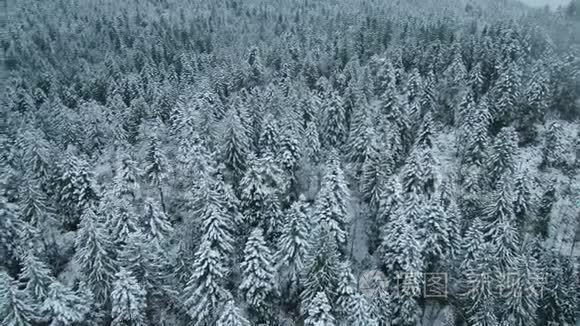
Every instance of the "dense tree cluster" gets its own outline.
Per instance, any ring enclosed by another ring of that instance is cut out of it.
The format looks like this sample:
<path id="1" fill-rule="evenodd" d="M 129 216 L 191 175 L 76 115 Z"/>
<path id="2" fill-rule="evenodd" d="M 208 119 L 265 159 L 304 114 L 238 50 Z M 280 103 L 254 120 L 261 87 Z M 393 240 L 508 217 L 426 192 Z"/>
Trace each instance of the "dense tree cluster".
<path id="1" fill-rule="evenodd" d="M 446 309 L 448 325 L 501 325 L 532 326 L 572 324 L 579 312 L 580 297 L 573 231 L 578 224 L 580 183 L 580 48 L 558 31 L 573 24 L 565 19 L 578 16 L 575 3 L 557 12 L 533 10 L 511 1 L 263 1 L 134 0 L 130 1 L 9 1 L 6 31 L 0 41 L 3 53 L 0 135 L 0 325 L 277 325 L 286 320 L 306 325 L 416 326 L 431 310 Z M 447 297 L 427 297 L 423 291 L 424 274 L 444 273 L 448 276 Z M 369 269 L 386 276 L 381 287 L 367 291 L 358 286 L 359 276 Z"/>

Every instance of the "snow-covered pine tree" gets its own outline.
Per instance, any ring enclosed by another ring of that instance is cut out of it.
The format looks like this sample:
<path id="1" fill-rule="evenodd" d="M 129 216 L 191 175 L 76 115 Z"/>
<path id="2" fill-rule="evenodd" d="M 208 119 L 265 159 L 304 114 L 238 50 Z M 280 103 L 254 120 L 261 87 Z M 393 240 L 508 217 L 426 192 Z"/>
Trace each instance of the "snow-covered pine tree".
<path id="1" fill-rule="evenodd" d="M 246 168 L 246 162 L 250 144 L 245 127 L 242 123 L 239 115 L 236 110 L 230 109 L 224 121 L 222 140 L 222 153 L 225 166 L 229 171 L 234 181 L 236 182 L 240 180 Z"/>
<path id="2" fill-rule="evenodd" d="M 263 121 L 263 125 L 261 133 L 259 139 L 258 144 L 258 148 L 263 156 L 274 156 L 278 154 L 280 146 L 280 127 L 278 124 L 278 120 L 271 114 L 267 114 Z"/>
<path id="3" fill-rule="evenodd" d="M 505 274 L 508 276 L 503 281 L 507 283 L 503 285 L 506 287 L 500 290 L 502 302 L 503 310 L 501 314 L 503 321 L 509 321 L 509 325 L 520 326 L 536 326 L 537 318 L 536 314 L 538 306 L 538 301 L 540 297 L 543 285 L 540 283 L 544 281 L 537 276 L 541 275 L 537 267 L 537 261 L 529 255 L 526 255 L 515 269 L 516 274 Z"/>
<path id="4" fill-rule="evenodd" d="M 169 239 L 173 232 L 173 227 L 169 221 L 166 214 L 162 210 L 157 201 L 151 198 L 147 198 L 144 203 L 145 229 L 146 235 L 153 241 L 154 247 L 160 251 Z"/>
<path id="5" fill-rule="evenodd" d="M 112 326 L 133 325 L 146 325 L 145 311 L 146 307 L 145 298 L 146 292 L 140 285 L 130 272 L 124 268 L 121 268 L 115 276 L 116 278 L 111 296 L 112 310 L 111 315 L 113 319 Z"/>
<path id="6" fill-rule="evenodd" d="M 408 193 L 398 207 L 392 218 L 383 229 L 382 242 L 380 250 L 383 262 L 388 272 L 392 275 L 400 277 L 402 274 L 411 273 L 422 273 L 424 269 L 423 258 L 422 254 L 424 249 L 423 244 L 419 242 L 420 236 L 418 227 L 423 211 L 420 198 L 415 193 Z"/>
<path id="7" fill-rule="evenodd" d="M 313 233 L 312 240 L 309 246 L 306 258 L 302 276 L 303 291 L 301 293 L 301 311 L 306 315 L 311 303 L 319 292 L 324 292 L 326 297 L 335 298 L 339 277 L 339 270 L 340 266 L 339 261 L 340 257 L 336 243 L 336 239 L 329 228 L 325 223 L 319 223 Z"/>
<path id="8" fill-rule="evenodd" d="M 85 210 L 81 219 L 80 228 L 76 236 L 75 243 L 76 252 L 74 258 L 82 274 L 82 278 L 92 290 L 96 301 L 99 303 L 104 303 L 108 302 L 109 297 L 115 274 L 117 265 L 115 260 L 114 249 L 113 245 L 107 232 L 95 213 L 94 208 L 90 207 Z"/>
<path id="9" fill-rule="evenodd" d="M 402 199 L 402 191 L 398 176 L 391 176 L 386 182 L 383 190 L 381 191 L 377 211 L 375 215 L 373 223 L 371 223 L 369 231 L 369 251 L 374 252 L 380 245 L 382 241 L 381 237 L 382 231 L 385 226 L 393 217 L 397 209 L 397 206 Z"/>
<path id="10" fill-rule="evenodd" d="M 432 200 L 428 203 L 423 217 L 419 222 L 419 241 L 422 245 L 424 249 L 423 254 L 425 260 L 426 270 L 429 272 L 437 272 L 440 267 L 445 267 L 450 259 L 452 249 L 451 244 L 451 235 L 449 234 L 450 222 L 446 213 L 436 200 Z"/>
<path id="11" fill-rule="evenodd" d="M 308 307 L 308 313 L 307 317 L 305 321 L 305 326 L 332 326 L 336 325 L 335 320 L 331 312 L 331 306 L 325 292 L 322 291 L 317 293 Z"/>
<path id="12" fill-rule="evenodd" d="M 22 260 L 22 265 L 23 267 L 19 276 L 19 281 L 27 283 L 25 289 L 30 297 L 33 299 L 36 304 L 40 305 L 46 298 L 48 294 L 50 286 L 55 280 L 49 267 L 30 249 L 24 256 Z"/>
<path id="13" fill-rule="evenodd" d="M 319 224 L 323 223 L 327 225 L 335 238 L 341 252 L 346 255 L 347 245 L 347 233 L 349 229 L 351 215 L 348 209 L 350 205 L 350 194 L 346 182 L 343 171 L 340 165 L 340 161 L 337 152 L 331 152 L 327 162 L 321 188 L 316 198 L 315 219 Z"/>
<path id="14" fill-rule="evenodd" d="M 60 209 L 59 213 L 63 216 L 65 225 L 72 229 L 76 229 L 82 213 L 89 207 L 97 202 L 99 198 L 93 176 L 87 162 L 80 157 L 77 157 L 71 149 L 67 149 L 66 159 L 61 168 L 62 173 L 58 179 L 56 188 L 57 194 L 57 201 Z"/>
<path id="15" fill-rule="evenodd" d="M 335 148 L 340 148 L 346 139 L 347 135 L 347 124 L 344 107 L 343 108 L 341 97 L 334 90 L 325 101 L 322 111 L 321 125 L 320 123 L 321 130 L 320 134 L 322 147 L 329 150 Z"/>
<path id="16" fill-rule="evenodd" d="M 279 231 L 278 226 L 279 222 L 279 196 L 286 187 L 282 178 L 282 172 L 278 167 L 272 156 L 266 156 L 257 160 L 253 155 L 250 155 L 248 161 L 248 167 L 244 175 L 239 184 L 240 192 L 240 207 L 246 220 L 245 227 L 248 228 L 259 226 L 263 227 L 268 237 L 271 237 Z"/>
<path id="17" fill-rule="evenodd" d="M 169 176 L 170 172 L 170 166 L 168 163 L 166 155 L 164 152 L 163 147 L 158 135 L 154 134 L 150 138 L 145 158 L 145 166 L 144 171 L 145 177 L 149 184 L 158 191 L 161 204 L 164 212 L 166 211 L 165 206 L 165 201 L 163 187 Z M 154 133 L 158 131 L 153 131 Z"/>
<path id="18" fill-rule="evenodd" d="M 225 306 L 220 317 L 216 322 L 216 326 L 250 326 L 250 322 L 244 317 L 242 311 L 238 308 L 233 300 L 230 300 Z"/>
<path id="19" fill-rule="evenodd" d="M 91 305 L 87 297 L 76 293 L 59 282 L 55 282 L 50 285 L 47 299 L 44 302 L 42 306 L 42 311 L 46 314 L 51 326 L 62 326 L 73 325 L 85 321 L 86 316 L 91 308 Z"/>
<path id="20" fill-rule="evenodd" d="M 21 214 L 21 218 L 32 225 L 33 227 L 37 227 L 43 229 L 47 228 L 55 222 L 52 210 L 53 209 L 49 208 L 50 203 L 44 191 L 43 192 L 37 180 L 29 179 L 24 179 L 22 183 L 18 202 Z"/>
<path id="21" fill-rule="evenodd" d="M 263 232 L 260 228 L 256 228 L 252 232 L 249 237 L 244 250 L 244 258 L 241 264 L 242 276 L 242 281 L 239 287 L 240 292 L 243 296 L 246 302 L 250 307 L 252 317 L 259 322 L 272 322 L 275 315 L 273 310 L 273 306 L 278 296 L 278 288 L 274 266 L 273 258 L 270 250 L 267 246 L 264 239 Z"/>
<path id="22" fill-rule="evenodd" d="M 542 153 L 542 161 L 540 167 L 557 167 L 561 165 L 563 161 L 563 153 L 565 152 L 563 142 L 563 129 L 560 123 L 556 122 L 551 122 L 545 134 L 545 138 L 544 145 Z"/>
<path id="23" fill-rule="evenodd" d="M 341 320 L 345 320 L 349 318 L 353 312 L 351 310 L 355 294 L 357 294 L 356 281 L 352 272 L 351 268 L 350 263 L 346 262 L 342 262 L 339 267 L 340 271 L 338 283 L 336 293 L 336 301 L 334 310 L 336 315 L 337 319 Z"/>
<path id="24" fill-rule="evenodd" d="M 107 200 L 123 199 L 130 203 L 139 198 L 141 186 L 139 181 L 139 177 L 142 172 L 138 167 L 136 161 L 127 153 L 128 149 L 124 148 L 119 148 L 116 153 L 117 157 L 114 168 L 113 188 L 111 190 L 108 194 L 109 198 Z"/>
<path id="25" fill-rule="evenodd" d="M 228 271 L 223 262 L 224 257 L 216 250 L 211 247 L 211 243 L 207 240 L 202 242 L 198 250 L 195 255 L 190 278 L 182 292 L 182 301 L 183 307 L 195 325 L 207 325 L 211 324 L 218 318 L 219 310 L 223 303 L 232 298 L 230 293 L 225 289 L 224 284 Z"/>
<path id="26" fill-rule="evenodd" d="M 350 301 L 350 304 L 348 309 L 349 313 L 348 317 L 349 325 L 356 326 L 377 326 L 379 325 L 376 319 L 372 315 L 372 310 L 370 305 L 362 294 L 355 294 Z"/>
<path id="27" fill-rule="evenodd" d="M 540 275 L 546 276 L 542 284 L 541 292 L 541 296 L 538 309 L 538 324 L 552 323 L 557 324 L 572 324 L 576 321 L 575 312 L 578 301 L 578 292 L 576 282 L 578 273 L 572 262 L 569 258 L 553 254 L 552 252 L 546 252 L 540 261 Z"/>
<path id="28" fill-rule="evenodd" d="M 514 173 L 515 169 L 515 161 L 517 153 L 517 135 L 512 127 L 501 128 L 501 130 L 495 138 L 492 146 L 489 147 L 486 159 L 485 168 L 488 182 L 487 183 L 489 187 L 494 188 L 501 177 L 505 174 L 510 175 Z"/>
<path id="29" fill-rule="evenodd" d="M 501 75 L 499 79 L 494 86 L 493 93 L 494 102 L 497 103 L 493 107 L 492 115 L 493 119 L 492 128 L 492 132 L 497 132 L 502 128 L 509 125 L 515 116 L 520 113 L 521 79 L 521 72 L 518 63 L 510 63 L 506 70 Z"/>
<path id="30" fill-rule="evenodd" d="M 487 98 L 482 98 L 480 102 L 474 110 L 469 115 L 467 119 L 470 123 L 463 125 L 460 133 L 465 136 L 466 143 L 463 147 L 462 157 L 462 161 L 467 164 L 474 164 L 481 167 L 484 163 L 485 155 L 488 144 L 488 129 L 491 119 L 491 117 L 487 108 Z"/>
<path id="31" fill-rule="evenodd" d="M 224 204 L 225 196 L 221 193 L 219 188 L 223 181 L 211 178 L 206 180 L 202 186 L 202 190 L 200 201 L 201 206 L 198 217 L 201 221 L 200 230 L 201 238 L 202 242 L 208 242 L 213 250 L 217 250 L 220 255 L 224 259 L 224 263 L 228 261 L 228 257 L 234 252 L 233 244 L 234 240 L 233 235 L 235 222 L 225 210 Z M 215 184 L 210 184 L 207 182 L 215 182 Z"/>
<path id="32" fill-rule="evenodd" d="M 311 225 L 305 197 L 301 195 L 297 202 L 293 203 L 286 216 L 278 243 L 276 255 L 276 262 L 282 281 L 282 298 L 286 298 L 290 301 L 294 300 L 300 289 L 300 276 L 304 267 L 304 262 L 308 249 L 308 241 Z"/>
<path id="33" fill-rule="evenodd" d="M 148 296 L 158 295 L 162 294 L 163 288 L 163 269 L 162 252 L 158 251 L 145 235 L 139 231 L 131 234 L 117 256 L 118 263 L 134 277 L 143 289 L 147 291 Z"/>
<path id="34" fill-rule="evenodd" d="M 26 290 L 20 288 L 18 281 L 14 280 L 5 271 L 0 271 L 0 324 L 8 326 L 31 326 L 42 321 L 42 319 L 38 312 L 37 306 Z"/>
<path id="35" fill-rule="evenodd" d="M 380 153 L 378 146 L 372 146 L 362 166 L 362 174 L 360 184 L 360 190 L 362 197 L 368 204 L 373 215 L 376 214 L 380 206 L 381 194 L 385 185 L 387 177 L 392 174 L 392 163 L 387 161 L 389 153 Z"/>
<path id="36" fill-rule="evenodd" d="M 304 131 L 302 149 L 302 157 L 314 163 L 318 163 L 320 159 L 320 148 L 321 150 L 320 138 L 317 125 L 314 121 L 308 122 Z"/>
<path id="37" fill-rule="evenodd" d="M 493 251 L 489 245 L 484 244 L 477 250 L 475 259 L 462 271 L 464 280 L 461 291 L 461 295 L 465 303 L 464 311 L 466 312 L 468 321 L 473 325 L 484 326 L 499 326 L 496 314 L 496 309 L 497 299 L 495 291 L 495 284 L 496 270 L 494 270 Z"/>
<path id="38" fill-rule="evenodd" d="M 138 224 L 138 217 L 135 211 L 134 205 L 129 201 L 127 197 L 120 197 L 118 198 L 114 198 L 109 207 L 103 208 L 111 210 L 107 217 L 106 225 L 115 244 L 122 245 L 126 243 L 131 234 L 141 229 Z"/>

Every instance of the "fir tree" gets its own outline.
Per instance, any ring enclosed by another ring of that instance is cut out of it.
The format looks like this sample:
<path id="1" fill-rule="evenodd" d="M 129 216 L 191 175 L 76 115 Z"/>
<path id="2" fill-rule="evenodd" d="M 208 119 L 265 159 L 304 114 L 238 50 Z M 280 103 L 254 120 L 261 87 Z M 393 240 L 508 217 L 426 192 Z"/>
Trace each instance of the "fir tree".
<path id="1" fill-rule="evenodd" d="M 537 263 L 533 257 L 528 256 L 516 267 L 517 275 L 517 279 L 511 281 L 507 278 L 507 289 L 501 292 L 504 302 L 503 321 L 509 321 L 510 325 L 522 326 L 525 325 L 536 325 L 536 311 L 542 285 L 538 283 L 538 276 Z M 506 274 L 512 277 L 516 276 L 512 274 Z"/>
<path id="2" fill-rule="evenodd" d="M 323 222 L 317 226 L 313 234 L 311 245 L 309 247 L 302 276 L 303 291 L 301 293 L 301 308 L 303 312 L 307 312 L 316 295 L 320 292 L 324 292 L 328 298 L 335 298 L 339 277 L 339 255 L 335 238 L 327 226 Z"/>
<path id="3" fill-rule="evenodd" d="M 166 215 L 160 208 L 156 201 L 150 198 L 146 199 L 144 204 L 145 210 L 144 214 L 146 223 L 146 227 L 145 228 L 147 236 L 152 240 L 156 249 L 160 250 L 166 243 L 173 232 L 173 228 Z"/>
<path id="4" fill-rule="evenodd" d="M 42 319 L 38 312 L 37 306 L 30 297 L 27 291 L 20 289 L 18 282 L 12 279 L 9 275 L 2 271 L 0 275 L 0 321 L 2 325 L 11 326 L 19 326 L 36 325 L 36 323 L 42 321 Z"/>
<path id="5" fill-rule="evenodd" d="M 350 325 L 357 326 L 378 326 L 378 322 L 372 317 L 370 306 L 365 298 L 360 294 L 355 294 L 350 302 L 349 311 L 349 318 L 348 318 Z"/>
<path id="6" fill-rule="evenodd" d="M 347 135 L 347 129 L 345 113 L 340 96 L 336 92 L 332 92 L 325 101 L 324 106 L 322 110 L 323 114 L 321 122 L 321 143 L 324 148 L 329 149 L 338 148 L 343 145 Z"/>
<path id="7" fill-rule="evenodd" d="M 549 127 L 545 135 L 545 140 L 542 155 L 542 160 L 541 167 L 556 167 L 562 164 L 563 160 L 562 156 L 564 152 L 564 148 L 562 140 L 563 136 L 563 129 L 561 125 L 557 122 L 552 122 Z"/>
<path id="8" fill-rule="evenodd" d="M 298 202 L 293 203 L 286 216 L 278 243 L 278 250 L 276 253 L 276 260 L 278 268 L 283 280 L 286 280 L 288 287 L 284 297 L 293 297 L 299 289 L 300 274 L 304 266 L 304 262 L 308 249 L 309 230 L 311 226 L 304 195 L 300 195 Z"/>
<path id="9" fill-rule="evenodd" d="M 62 173 L 58 180 L 57 192 L 58 202 L 66 219 L 64 222 L 72 228 L 76 228 L 82 212 L 89 207 L 97 202 L 99 198 L 93 177 L 88 165 L 82 158 L 77 157 L 69 150 L 67 153 L 67 158 L 62 168 Z"/>
<path id="10" fill-rule="evenodd" d="M 480 247 L 473 262 L 467 268 L 463 273 L 465 278 L 464 287 L 461 294 L 465 301 L 466 306 L 465 309 L 469 322 L 474 325 L 489 326 L 493 325 L 495 326 L 499 325 L 496 315 L 495 309 L 497 301 L 495 290 L 495 285 L 493 263 L 491 260 L 493 256 L 492 250 L 489 246 L 485 245 Z"/>
<path id="11" fill-rule="evenodd" d="M 337 315 L 340 319 L 346 319 L 351 317 L 354 312 L 352 310 L 352 306 L 357 304 L 352 302 L 355 300 L 356 288 L 356 282 L 351 270 L 350 263 L 341 263 L 340 267 L 340 271 L 336 294 L 337 294 L 336 304 L 335 311 Z"/>
<path id="12" fill-rule="evenodd" d="M 339 160 L 336 153 L 332 153 L 327 164 L 322 182 L 322 187 L 317 196 L 315 213 L 316 215 L 316 220 L 329 226 L 330 230 L 334 236 L 341 252 L 346 254 L 347 233 L 351 219 L 350 212 L 348 211 L 350 196 Z"/>
<path id="13" fill-rule="evenodd" d="M 257 320 L 262 321 L 272 320 L 273 314 L 271 306 L 278 294 L 276 275 L 273 265 L 273 259 L 270 250 L 267 246 L 263 237 L 263 232 L 260 228 L 256 228 L 252 232 L 246 244 L 244 251 L 244 259 L 241 265 L 243 279 L 239 289 L 251 309 Z"/>
<path id="14" fill-rule="evenodd" d="M 242 313 L 238 307 L 236 307 L 234 300 L 230 300 L 225 306 L 222 313 L 220 317 L 217 321 L 216 326 L 250 326 L 250 322 L 242 315 Z"/>
<path id="15" fill-rule="evenodd" d="M 517 152 L 517 135 L 512 127 L 508 127 L 502 129 L 495 139 L 492 146 L 489 149 L 486 160 L 486 168 L 487 178 L 489 181 L 489 186 L 493 188 L 500 179 L 502 175 L 506 174 L 511 175 L 515 170 L 515 159 Z"/>
<path id="16" fill-rule="evenodd" d="M 332 326 L 336 325 L 335 320 L 331 313 L 331 307 L 328 300 L 327 295 L 323 292 L 318 292 L 309 305 L 308 310 L 308 316 L 305 321 L 305 326 Z"/>
<path id="17" fill-rule="evenodd" d="M 161 144 L 156 134 L 150 140 L 145 159 L 146 165 L 144 171 L 147 181 L 158 190 L 163 211 L 165 212 L 165 202 L 163 190 L 163 186 L 169 175 L 169 167 L 166 156 L 162 149 Z"/>
<path id="18" fill-rule="evenodd" d="M 75 243 L 75 247 L 76 251 L 74 259 L 80 270 L 86 283 L 93 292 L 96 301 L 100 303 L 105 303 L 108 301 L 116 269 L 116 263 L 114 259 L 114 252 L 113 245 L 101 222 L 98 219 L 93 208 L 87 208 L 82 216 L 80 228 L 76 236 Z"/>
<path id="19" fill-rule="evenodd" d="M 249 142 L 245 128 L 242 123 L 239 114 L 233 109 L 228 112 L 227 116 L 225 119 L 224 132 L 222 142 L 222 151 L 224 163 L 232 175 L 233 180 L 239 180 L 246 168 L 246 162 L 249 149 Z"/>
<path id="20" fill-rule="evenodd" d="M 203 241 L 196 253 L 192 268 L 192 273 L 182 293 L 182 304 L 190 318 L 192 319 L 195 325 L 210 325 L 218 316 L 218 312 L 223 302 L 231 298 L 231 294 L 224 288 L 224 283 L 226 276 L 227 270 L 223 262 L 224 257 L 216 250 L 212 248 L 209 241 Z"/>
<path id="21" fill-rule="evenodd" d="M 492 113 L 493 119 L 492 130 L 497 131 L 506 126 L 510 123 L 517 112 L 520 112 L 519 105 L 520 104 L 521 76 L 520 69 L 516 63 L 511 63 L 500 77 L 494 87 L 494 101 L 496 104 Z"/>
<path id="22" fill-rule="evenodd" d="M 52 326 L 64 326 L 84 322 L 91 306 L 86 297 L 87 296 L 80 295 L 58 282 L 56 282 L 50 285 L 47 299 L 43 302 L 42 309 L 45 314 L 47 314 Z"/>
<path id="23" fill-rule="evenodd" d="M 116 280 L 111 294 L 112 310 L 112 325 L 145 325 L 146 323 L 144 311 L 146 307 L 145 299 L 146 291 L 142 289 L 137 281 L 130 272 L 123 268 L 116 274 Z"/>
<path id="24" fill-rule="evenodd" d="M 24 257 L 22 261 L 23 267 L 18 280 L 26 282 L 26 290 L 30 296 L 37 304 L 41 304 L 47 297 L 50 285 L 55 281 L 51 271 L 48 266 L 35 255 L 31 249 Z"/>

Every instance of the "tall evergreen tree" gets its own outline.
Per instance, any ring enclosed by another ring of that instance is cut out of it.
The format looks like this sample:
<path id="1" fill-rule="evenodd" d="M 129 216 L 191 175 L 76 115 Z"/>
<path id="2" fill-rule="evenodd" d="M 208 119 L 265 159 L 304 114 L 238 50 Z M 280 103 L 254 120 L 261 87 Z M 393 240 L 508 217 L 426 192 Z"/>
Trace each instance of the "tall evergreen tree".
<path id="1" fill-rule="evenodd" d="M 42 306 L 42 310 L 47 316 L 52 326 L 62 326 L 75 324 L 84 322 L 91 307 L 87 297 L 76 293 L 59 282 L 51 283 L 47 298 Z"/>
<path id="2" fill-rule="evenodd" d="M 308 316 L 305 321 L 305 326 L 332 326 L 336 325 L 335 320 L 331 312 L 331 307 L 328 298 L 324 292 L 318 292 L 309 305 L 308 310 Z"/>
<path id="3" fill-rule="evenodd" d="M 27 291 L 20 289 L 18 282 L 12 279 L 9 275 L 4 272 L 0 272 L 0 320 L 2 325 L 13 326 L 21 326 L 34 325 L 42 320 L 41 316 L 38 314 L 38 310 L 32 299 L 29 295 Z"/>
<path id="4" fill-rule="evenodd" d="M 351 216 L 348 210 L 349 206 L 350 195 L 337 154 L 333 151 L 330 155 L 322 182 L 322 185 L 316 200 L 316 210 L 315 208 L 316 220 L 320 223 L 325 223 L 330 229 L 335 238 L 341 252 L 346 254 L 347 240 L 347 234 L 349 227 Z"/>
<path id="5" fill-rule="evenodd" d="M 216 326 L 250 326 L 250 322 L 243 316 L 239 308 L 235 306 L 234 300 L 230 300 L 225 306 L 221 315 L 216 324 Z"/>
<path id="6" fill-rule="evenodd" d="M 114 253 L 114 248 L 109 236 L 94 211 L 94 208 L 87 208 L 82 216 L 80 228 L 76 236 L 75 243 L 75 247 L 76 251 L 74 259 L 80 270 L 87 285 L 93 292 L 96 301 L 100 303 L 104 303 L 108 302 L 117 266 Z"/>
<path id="7" fill-rule="evenodd" d="M 232 175 L 233 180 L 240 180 L 242 175 L 246 168 L 246 162 L 249 149 L 249 142 L 246 130 L 241 121 L 239 114 L 234 110 L 229 110 L 228 114 L 224 121 L 224 129 L 222 139 L 222 152 L 225 166 L 226 166 Z"/>
<path id="8" fill-rule="evenodd" d="M 344 108 L 340 96 L 335 92 L 331 92 L 325 101 L 322 110 L 322 114 L 323 114 L 320 127 L 322 128 L 320 133 L 322 146 L 327 149 L 340 148 L 346 139 L 347 135 L 347 124 Z"/>
<path id="9" fill-rule="evenodd" d="M 146 291 L 142 289 L 137 281 L 130 272 L 123 268 L 122 267 L 116 275 L 116 280 L 111 294 L 112 310 L 112 325 L 145 325 L 146 323 L 144 311 L 146 307 L 145 300 Z"/>
<path id="10" fill-rule="evenodd" d="M 275 270 L 273 264 L 273 258 L 270 250 L 267 246 L 263 236 L 263 232 L 260 228 L 256 228 L 252 232 L 246 244 L 244 251 L 244 259 L 241 265 L 243 279 L 239 287 L 239 289 L 249 306 L 252 313 L 258 321 L 265 322 L 271 321 L 274 317 L 272 307 L 278 295 L 277 283 Z"/>
<path id="11" fill-rule="evenodd" d="M 286 216 L 278 243 L 278 250 L 276 253 L 276 262 L 283 281 L 287 287 L 282 288 L 285 290 L 282 296 L 284 298 L 291 298 L 295 296 L 299 290 L 300 279 L 300 275 L 304 267 L 304 262 L 308 249 L 308 245 L 309 231 L 311 227 L 311 223 L 304 196 L 300 195 L 298 202 L 293 203 Z"/>
<path id="12" fill-rule="evenodd" d="M 195 325 L 211 325 L 218 317 L 219 309 L 226 300 L 231 299 L 231 295 L 224 286 L 227 270 L 223 262 L 223 258 L 218 251 L 212 248 L 210 242 L 206 240 L 202 242 L 198 250 L 195 255 L 190 278 L 182 292 L 183 306 Z"/>

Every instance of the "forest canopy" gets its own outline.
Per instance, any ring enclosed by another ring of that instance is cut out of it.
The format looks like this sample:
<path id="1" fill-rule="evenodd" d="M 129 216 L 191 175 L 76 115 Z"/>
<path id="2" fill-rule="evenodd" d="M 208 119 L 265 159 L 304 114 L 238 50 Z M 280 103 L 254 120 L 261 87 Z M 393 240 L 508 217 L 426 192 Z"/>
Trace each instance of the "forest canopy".
<path id="1" fill-rule="evenodd" d="M 129 0 L 14 0 L 7 3 L 0 41 L 3 56 L 0 107 L 0 325 L 325 325 L 405 326 L 420 325 L 573 325 L 580 314 L 580 286 L 576 242 L 580 211 L 580 47 L 577 0 L 555 11 L 529 8 L 514 0 L 429 0 L 387 1 L 337 0 Z M 445 275 L 444 295 L 427 295 L 426 275 Z M 372 291 L 359 285 L 368 274 L 381 280 Z"/>

